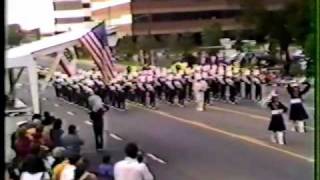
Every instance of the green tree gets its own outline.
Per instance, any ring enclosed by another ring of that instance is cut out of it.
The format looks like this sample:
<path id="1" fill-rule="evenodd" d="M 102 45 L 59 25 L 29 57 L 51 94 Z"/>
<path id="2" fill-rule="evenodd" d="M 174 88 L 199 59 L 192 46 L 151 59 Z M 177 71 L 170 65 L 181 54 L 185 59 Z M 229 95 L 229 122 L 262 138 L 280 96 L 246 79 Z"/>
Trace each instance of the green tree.
<path id="1" fill-rule="evenodd" d="M 132 57 L 136 52 L 137 54 L 138 49 L 136 43 L 134 42 L 133 41 L 132 37 L 128 36 L 126 36 L 119 40 L 119 41 L 116 47 L 116 49 L 118 53 L 127 55 L 128 57 Z"/>
<path id="2" fill-rule="evenodd" d="M 196 46 L 194 40 L 193 35 L 190 33 L 187 33 L 183 34 L 183 35 L 179 37 L 178 41 L 179 47 L 183 53 L 188 53 Z"/>
<path id="3" fill-rule="evenodd" d="M 253 0 L 242 0 L 242 5 L 244 13 L 242 18 L 245 23 L 250 23 L 255 25 L 255 31 L 256 35 L 266 37 L 276 40 L 280 47 L 281 53 L 285 53 L 286 57 L 286 61 L 285 72 L 287 74 L 289 73 L 290 65 L 291 61 L 289 53 L 289 47 L 293 42 L 298 44 L 303 45 L 307 36 L 310 31 L 310 23 L 309 8 L 309 0 L 294 0 L 285 5 L 284 9 L 278 10 L 270 11 L 264 8 L 263 4 L 257 1 Z"/>
<path id="4" fill-rule="evenodd" d="M 156 49 L 161 48 L 162 46 L 162 44 L 154 38 L 154 36 L 149 35 L 147 36 L 142 36 L 138 37 L 138 48 L 144 50 L 144 51 L 148 56 L 146 64 L 150 64 L 152 63 L 151 60 L 154 56 L 153 50 Z"/>
<path id="5" fill-rule="evenodd" d="M 10 25 L 7 27 L 8 31 L 7 43 L 10 47 L 14 46 L 18 46 L 20 45 L 23 38 L 24 38 L 24 34 L 23 34 L 19 25 Z"/>
<path id="6" fill-rule="evenodd" d="M 167 48 L 170 53 L 179 53 L 180 50 L 179 37 L 177 34 L 173 34 L 169 35 L 165 40 L 164 43 L 164 47 Z"/>
<path id="7" fill-rule="evenodd" d="M 202 44 L 205 46 L 214 46 L 219 45 L 219 38 L 220 40 L 223 36 L 223 34 L 222 29 L 220 24 L 219 24 L 216 23 L 209 26 L 203 28 L 201 35 L 202 35 Z"/>

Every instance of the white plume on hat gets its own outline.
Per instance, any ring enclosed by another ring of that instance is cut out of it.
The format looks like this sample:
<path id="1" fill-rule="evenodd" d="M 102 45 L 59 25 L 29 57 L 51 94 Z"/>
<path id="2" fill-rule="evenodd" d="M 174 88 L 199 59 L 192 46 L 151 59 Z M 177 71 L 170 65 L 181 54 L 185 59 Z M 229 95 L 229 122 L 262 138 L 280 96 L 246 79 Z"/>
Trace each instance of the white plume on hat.
<path id="1" fill-rule="evenodd" d="M 260 74 L 260 71 L 256 69 L 254 70 L 253 71 L 253 75 L 255 75 L 255 76 Z"/>
<path id="2" fill-rule="evenodd" d="M 202 78 L 201 74 L 200 73 L 196 73 L 194 76 L 195 80 L 198 80 Z"/>
<path id="3" fill-rule="evenodd" d="M 218 74 L 220 75 L 224 75 L 224 73 L 225 71 L 223 66 L 219 66 L 221 67 L 218 67 Z"/>
<path id="4" fill-rule="evenodd" d="M 232 77 L 232 71 L 230 70 L 226 72 L 226 76 L 228 77 Z"/>
<path id="5" fill-rule="evenodd" d="M 151 76 L 147 76 L 146 78 L 147 82 L 152 82 L 153 81 L 153 77 Z"/>

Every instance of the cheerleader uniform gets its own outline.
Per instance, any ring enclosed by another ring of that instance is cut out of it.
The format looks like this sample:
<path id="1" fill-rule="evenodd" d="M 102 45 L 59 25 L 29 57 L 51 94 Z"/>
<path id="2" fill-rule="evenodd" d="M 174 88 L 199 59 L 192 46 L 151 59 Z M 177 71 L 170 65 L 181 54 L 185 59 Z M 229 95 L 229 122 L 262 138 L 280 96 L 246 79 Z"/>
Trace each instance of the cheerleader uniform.
<path id="1" fill-rule="evenodd" d="M 286 129 L 282 113 L 287 112 L 287 107 L 285 106 L 280 102 L 277 103 L 271 102 L 267 104 L 269 105 L 268 106 L 271 111 L 271 120 L 269 125 L 268 130 L 273 132 L 271 135 L 271 141 L 279 144 L 282 145 L 286 144 L 285 139 L 285 135 L 283 131 L 287 130 Z"/>
<path id="2" fill-rule="evenodd" d="M 290 103 L 290 108 L 289 119 L 293 121 L 303 121 L 307 119 L 308 119 L 308 115 L 302 103 L 302 96 L 309 91 L 310 87 L 310 84 L 306 82 L 305 81 L 306 87 L 302 90 L 297 90 L 299 91 L 295 93 L 293 89 L 293 87 L 289 86 L 287 88 L 289 94 L 291 98 Z"/>
<path id="3" fill-rule="evenodd" d="M 307 113 L 302 103 L 302 96 L 309 91 L 311 85 L 307 82 L 302 83 L 306 85 L 306 87 L 302 90 L 298 89 L 297 91 L 292 87 L 289 85 L 287 88 L 289 94 L 291 98 L 290 103 L 290 109 L 289 118 L 292 122 L 293 121 L 294 126 L 292 130 L 300 133 L 304 133 L 305 131 L 305 120 L 307 120 L 309 118 Z"/>
<path id="4" fill-rule="evenodd" d="M 267 105 L 271 112 L 271 120 L 269 125 L 268 130 L 274 132 L 287 130 L 286 129 L 284 121 L 282 114 L 283 113 L 287 112 L 287 107 L 285 106 L 280 102 L 277 104 L 271 102 Z"/>

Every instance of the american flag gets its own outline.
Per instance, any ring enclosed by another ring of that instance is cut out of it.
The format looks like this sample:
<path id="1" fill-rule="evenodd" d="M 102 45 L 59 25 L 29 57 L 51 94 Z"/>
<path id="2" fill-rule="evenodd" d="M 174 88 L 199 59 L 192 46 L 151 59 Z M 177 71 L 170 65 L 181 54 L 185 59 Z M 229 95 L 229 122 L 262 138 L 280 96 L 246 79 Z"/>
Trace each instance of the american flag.
<path id="1" fill-rule="evenodd" d="M 112 63 L 113 57 L 113 56 L 110 49 L 108 45 L 107 36 L 107 35 L 104 23 L 101 23 L 95 27 L 89 32 L 87 34 L 80 38 L 80 40 L 84 46 L 88 49 L 94 60 L 97 66 L 102 73 L 102 74 L 106 81 L 108 81 L 115 77 L 114 68 L 113 61 Z"/>

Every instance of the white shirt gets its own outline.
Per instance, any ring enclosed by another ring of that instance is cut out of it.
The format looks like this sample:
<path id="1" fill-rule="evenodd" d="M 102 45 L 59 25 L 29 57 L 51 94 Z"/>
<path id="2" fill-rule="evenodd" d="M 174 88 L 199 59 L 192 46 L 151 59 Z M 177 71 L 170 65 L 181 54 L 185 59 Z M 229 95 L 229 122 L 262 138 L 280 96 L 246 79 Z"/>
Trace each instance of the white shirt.
<path id="1" fill-rule="evenodd" d="M 21 175 L 20 180 L 49 180 L 50 178 L 49 174 L 46 172 L 41 172 L 33 174 L 32 174 L 28 172 L 23 172 Z"/>
<path id="2" fill-rule="evenodd" d="M 67 165 L 63 170 L 61 173 L 60 180 L 74 180 L 75 176 L 75 171 L 76 167 L 73 165 Z"/>
<path id="3" fill-rule="evenodd" d="M 96 112 L 100 109 L 104 107 L 104 104 L 101 98 L 102 97 L 100 97 L 96 95 L 91 95 L 88 100 L 89 104 L 90 107 L 92 111 Z"/>
<path id="4" fill-rule="evenodd" d="M 136 159 L 131 159 L 133 158 L 126 157 L 125 159 L 116 163 L 114 167 L 114 174 L 115 180 L 153 180 L 154 178 L 152 174 L 150 172 L 147 166 L 143 163 L 139 163 Z"/>

